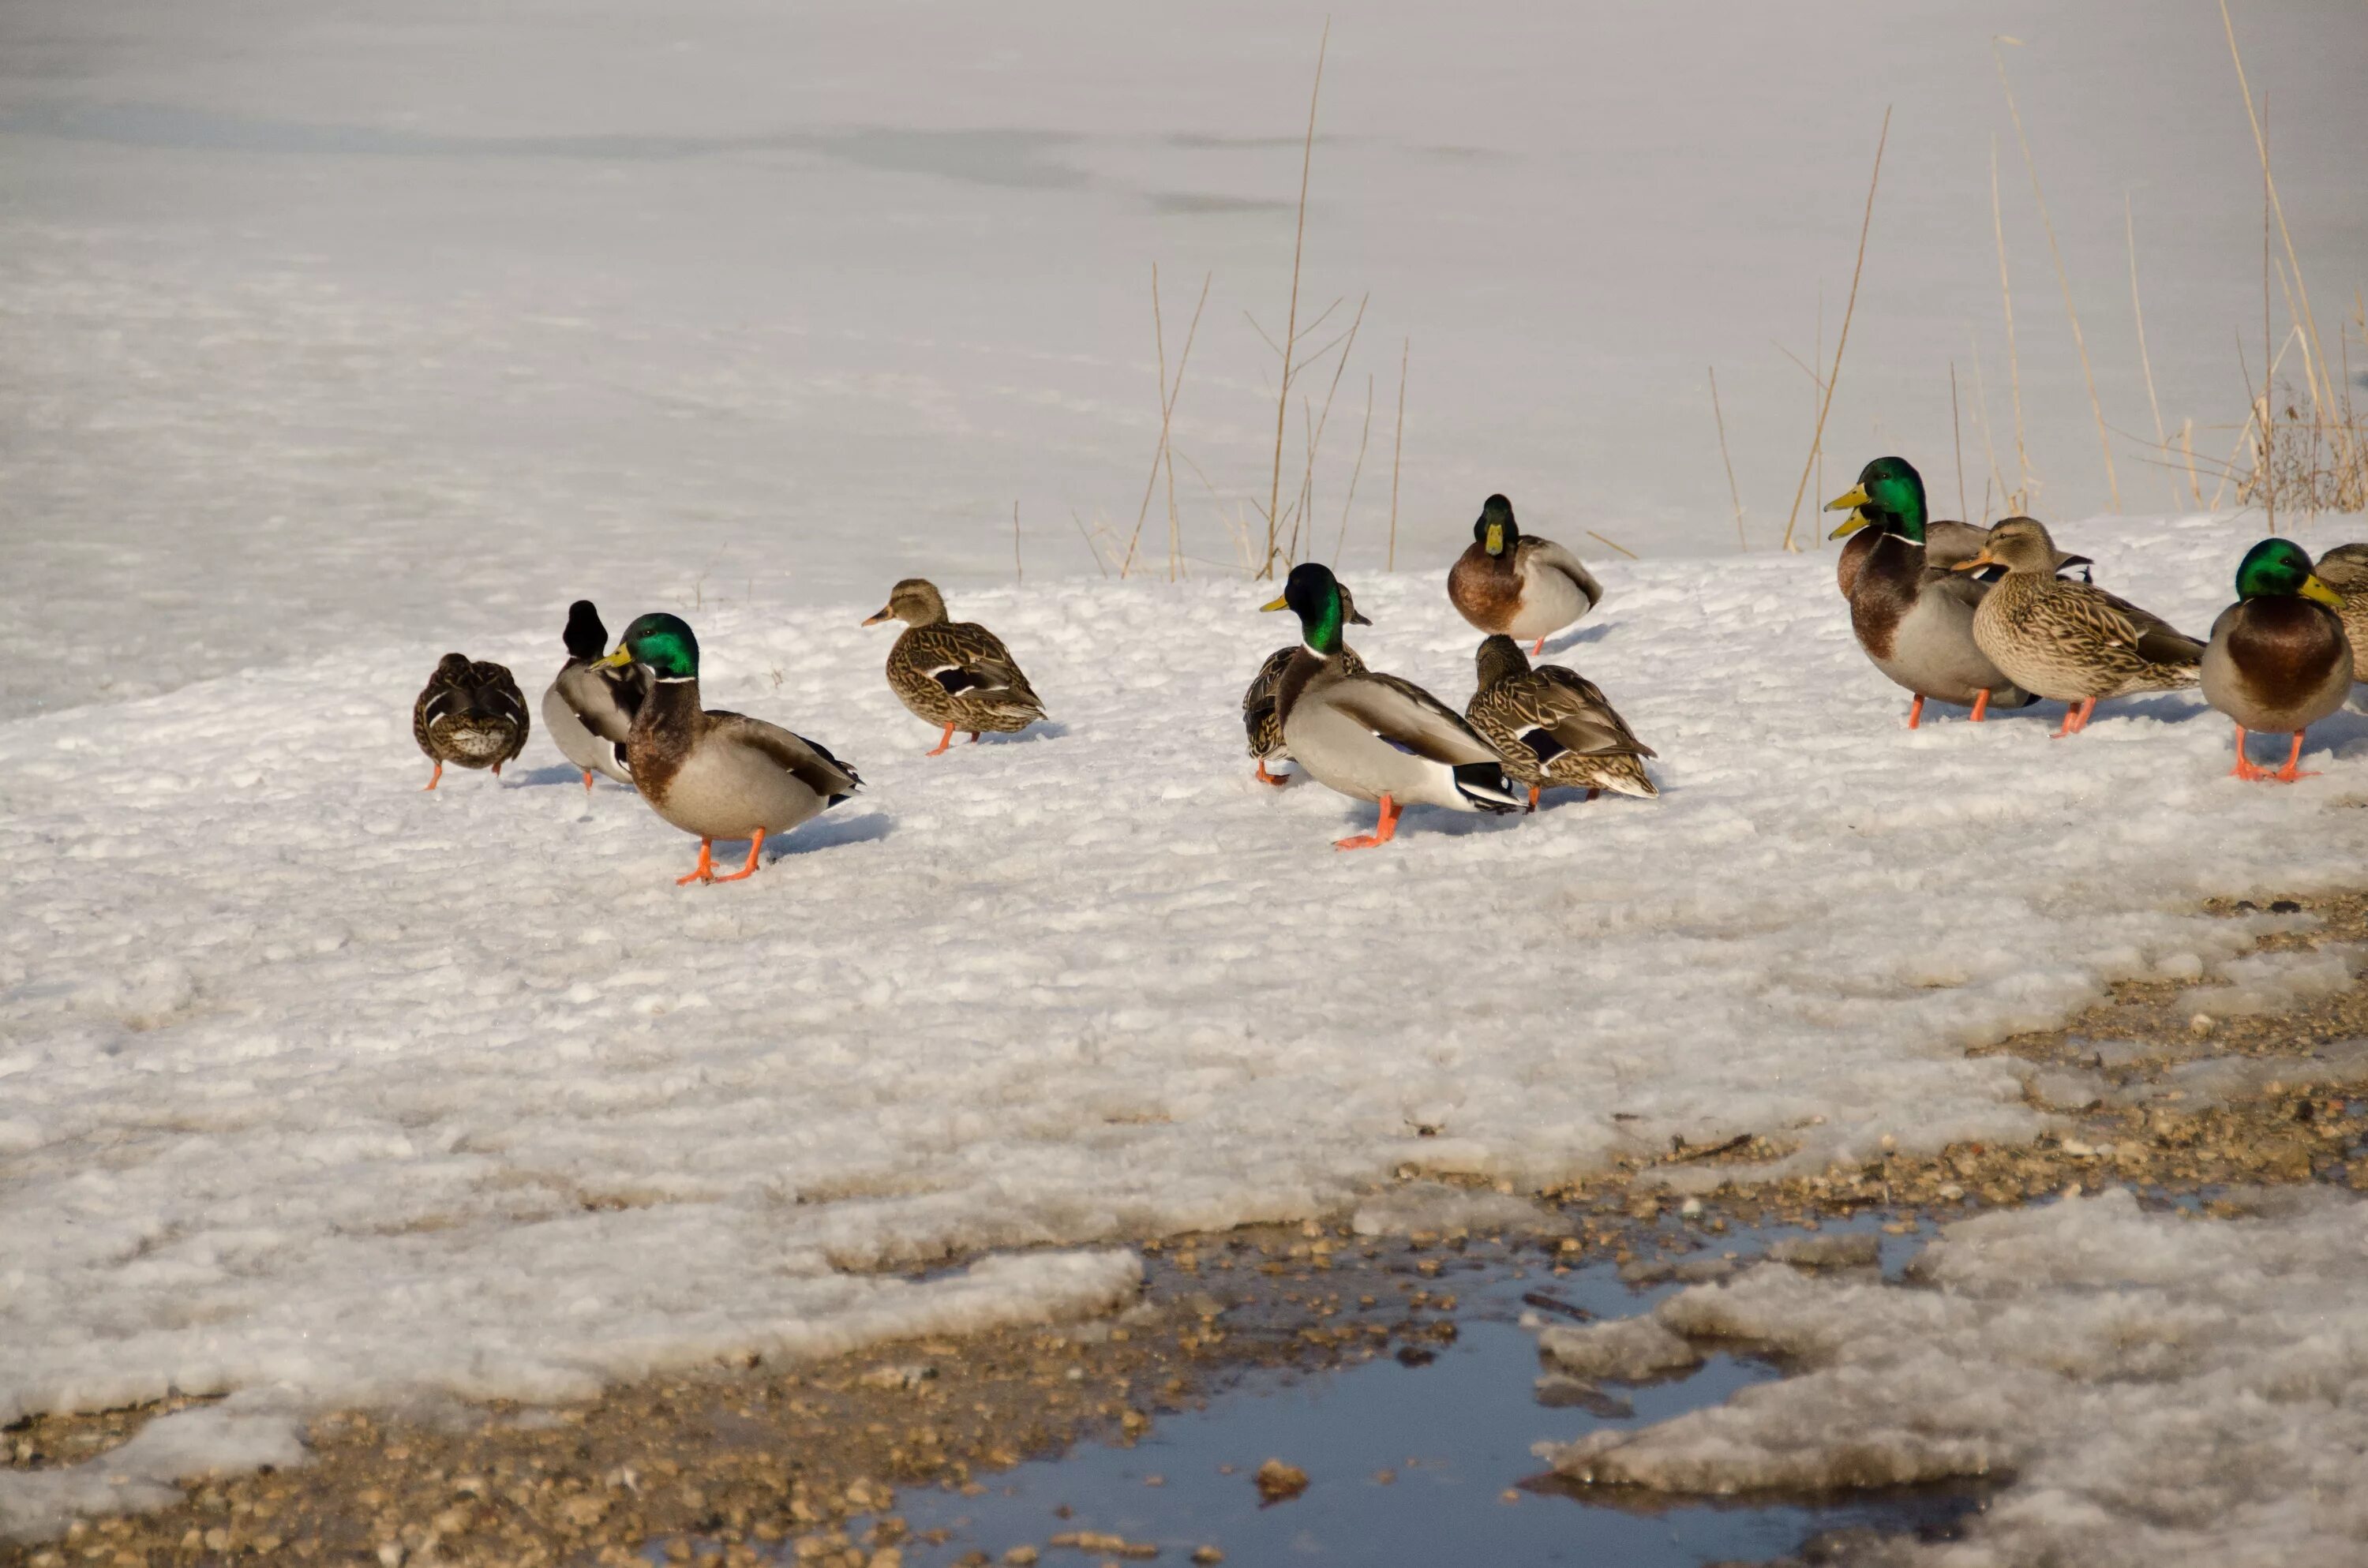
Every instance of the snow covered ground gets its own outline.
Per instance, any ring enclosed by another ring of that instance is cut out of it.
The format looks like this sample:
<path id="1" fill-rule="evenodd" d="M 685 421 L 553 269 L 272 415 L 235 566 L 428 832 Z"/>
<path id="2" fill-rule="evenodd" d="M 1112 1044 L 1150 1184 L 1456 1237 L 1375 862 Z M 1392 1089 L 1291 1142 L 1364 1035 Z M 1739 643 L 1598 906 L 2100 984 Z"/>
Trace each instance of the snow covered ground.
<path id="1" fill-rule="evenodd" d="M 2190 1562 L 2228 1568 L 2352 1568 L 2368 1539 L 2368 1414 L 2360 1397 L 2368 1381 L 2368 1205 L 2348 1193 L 2293 1189 L 2249 1195 L 2251 1214 L 2224 1221 L 2181 1212 L 2143 1212 L 2125 1190 L 1951 1224 L 1914 1267 L 1925 1290 L 1883 1284 L 1871 1274 L 1819 1278 L 1765 1264 L 1729 1284 L 1698 1286 L 1660 1304 L 1651 1322 L 1666 1333 L 1769 1343 L 1798 1369 L 1793 1376 L 1638 1432 L 1604 1432 L 1547 1453 L 1560 1470 L 1591 1480 L 1698 1494 L 2011 1476 L 2012 1485 L 1966 1523 L 1962 1543 L 1894 1542 L 1884 1561 L 1925 1568 L 1987 1568 L 2066 1561 L 2113 1568 Z M 1577 1339 L 1635 1332 L 1623 1325 L 1554 1332 Z"/>
<path id="2" fill-rule="evenodd" d="M 546 1398 L 686 1358 L 1093 1309 L 1133 1278 L 1128 1237 L 1332 1209 L 1401 1165 L 1544 1181 L 1633 1151 L 1749 1130 L 1798 1140 L 1803 1162 L 2035 1128 L 2009 1070 L 1962 1045 L 2060 1017 L 2123 973 L 2241 981 L 2221 1006 L 2263 1006 L 2328 976 L 2236 957 L 2249 927 L 2180 914 L 2195 895 L 2356 880 L 2368 725 L 2349 713 L 2322 727 L 2317 781 L 2264 790 L 2225 781 L 2226 728 L 2185 696 L 2123 704 L 2078 743 L 2046 743 L 2048 717 L 1901 733 L 1902 700 L 1856 653 L 1824 559 L 1771 556 L 1813 415 L 1802 358 L 1837 329 L 1881 106 L 1898 108 L 1817 503 L 1877 450 L 1907 452 L 1956 512 L 1950 361 L 1956 361 L 1969 512 L 2013 437 L 1987 210 L 1998 135 L 2038 510 L 2058 521 L 2107 505 L 2084 388 L 1989 58 L 2004 32 L 2133 508 L 2190 504 L 2146 465 L 2121 209 L 2135 210 L 2156 382 L 2170 422 L 2240 417 L 2232 335 L 2260 322 L 2259 173 L 2214 6 L 1723 5 L 1679 9 L 1212 4 L 1156 17 L 1090 5 L 421 4 L 19 0 L 0 20 L 0 1416 L 206 1389 L 244 1391 L 85 1475 L 0 1478 L 0 1510 L 28 1520 L 110 1490 L 136 1499 L 196 1456 L 280 1453 L 288 1410 L 421 1388 Z M 1361 815 L 1319 790 L 1251 785 L 1233 719 L 1241 681 L 1285 631 L 1236 580 L 1225 519 L 1267 494 L 1275 372 L 1250 321 L 1280 330 L 1314 38 L 1334 17 L 1308 228 L 1307 310 L 1372 292 L 1314 478 L 1317 528 L 1379 623 L 1359 645 L 1460 701 L 1471 647 L 1438 582 L 1489 490 L 1597 563 L 1614 597 L 1561 654 L 1601 681 L 1662 756 L 1663 801 L 1555 805 L 1518 824 L 1411 815 L 1400 845 L 1351 859 L 1325 846 Z M 435 655 L 456 645 L 546 680 L 567 600 L 588 593 L 610 613 L 681 609 L 708 645 L 712 695 L 826 741 L 871 781 L 749 884 L 676 892 L 690 846 L 619 790 L 586 800 L 541 738 L 507 785 L 465 776 L 424 797 L 406 710 Z M 2356 178 L 2368 10 L 2337 0 L 2237 12 L 2303 264 L 2328 329 L 2368 244 Z M 1053 705 L 1053 730 L 934 760 L 878 678 L 888 635 L 853 623 L 914 570 L 1007 634 Z M 1189 585 L 1101 581 L 1077 529 L 1132 527 L 1158 428 L 1147 272 L 1160 263 L 1171 364 L 1202 273 L 1215 275 L 1175 424 Z M 2193 517 L 2061 525 L 2112 585 L 2202 631 L 2255 524 Z M 1396 578 L 1382 577 L 1398 351 L 1411 343 Z M 1754 556 L 1721 560 L 1733 527 L 1703 370 L 1715 365 Z M 923 1284 L 863 1271 L 1031 1245 Z M 1371 447 L 1349 494 L 1370 379 Z"/>
<path id="3" fill-rule="evenodd" d="M 505 781 L 461 774 L 427 795 L 407 707 L 442 643 L 398 641 L 0 726 L 0 824 L 12 911 L 0 964 L 7 1205 L 0 1208 L 0 1415 L 233 1388 L 298 1403 L 386 1397 L 407 1387 L 547 1399 L 649 1368 L 750 1350 L 838 1346 L 910 1326 L 1075 1310 L 1122 1290 L 1133 1262 L 1073 1248 L 1337 1209 L 1402 1167 L 1543 1184 L 1634 1153 L 1752 1131 L 1798 1142 L 1800 1165 L 2037 1131 L 2012 1062 L 1965 1058 L 1965 1045 L 2059 1018 L 2123 975 L 2243 979 L 2237 1007 L 2274 998 L 2282 974 L 2239 953 L 2250 926 L 2184 912 L 2201 894 L 2350 885 L 2367 849 L 2368 720 L 2345 712 L 2315 733 L 2312 778 L 2286 789 L 2228 780 L 2228 727 L 2190 694 L 2117 703 L 2081 738 L 2050 741 L 2053 710 L 1903 730 L 1904 702 L 1851 642 L 1827 562 L 1773 557 L 1604 564 L 1605 608 L 1554 649 L 1600 683 L 1660 755 L 1661 801 L 1556 800 L 1527 820 L 1414 812 L 1387 850 L 1341 856 L 1328 842 L 1372 814 L 1318 788 L 1258 786 L 1240 750 L 1239 687 L 1285 629 L 1247 584 L 1070 584 L 968 593 L 954 607 L 1002 631 L 1048 700 L 1053 726 L 939 756 L 880 677 L 890 632 L 856 624 L 878 597 L 791 615 L 697 610 L 712 701 L 791 723 L 856 764 L 870 787 L 796 835 L 754 881 L 677 890 L 694 846 L 620 787 L 586 793 L 541 739 Z M 2209 621 L 2248 531 L 2193 517 L 2062 529 L 2113 587 L 2192 628 Z M 1357 577 L 1366 656 L 1461 702 L 1474 642 L 1433 574 Z M 471 649 L 543 681 L 560 659 L 559 611 Z M 1048 1244 L 953 1282 L 907 1286 L 864 1271 Z"/>

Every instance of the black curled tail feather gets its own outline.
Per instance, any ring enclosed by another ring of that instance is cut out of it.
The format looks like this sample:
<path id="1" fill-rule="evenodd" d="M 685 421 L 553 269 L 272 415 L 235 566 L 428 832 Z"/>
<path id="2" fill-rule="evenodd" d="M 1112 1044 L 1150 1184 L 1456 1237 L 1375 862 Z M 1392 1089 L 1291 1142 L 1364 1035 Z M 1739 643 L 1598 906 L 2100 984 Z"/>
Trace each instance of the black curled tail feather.
<path id="1" fill-rule="evenodd" d="M 1504 774 L 1500 764 L 1494 762 L 1478 762 L 1455 767 L 1452 770 L 1456 791 L 1479 810 L 1498 813 L 1511 812 L 1520 809 L 1525 802 L 1514 793 Z"/>

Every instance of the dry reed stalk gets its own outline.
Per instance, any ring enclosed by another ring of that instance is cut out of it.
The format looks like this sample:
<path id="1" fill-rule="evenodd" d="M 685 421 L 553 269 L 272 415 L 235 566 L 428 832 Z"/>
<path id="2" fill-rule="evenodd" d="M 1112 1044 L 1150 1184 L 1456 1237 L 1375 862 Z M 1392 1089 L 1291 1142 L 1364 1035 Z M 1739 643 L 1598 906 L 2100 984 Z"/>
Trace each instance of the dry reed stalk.
<path id="1" fill-rule="evenodd" d="M 1798 484 L 1782 544 L 1788 552 L 1794 548 L 1792 542 L 1799 507 L 1821 451 L 1822 434 L 1844 354 L 1861 276 L 1888 127 L 1892 110 L 1887 105 L 1876 150 L 1850 293 L 1839 334 L 1832 373 L 1827 377 L 1812 445 Z"/>
<path id="2" fill-rule="evenodd" d="M 1993 39 L 1994 60 L 2030 176 L 2057 274 L 2098 428 L 2114 512 L 2123 511 L 2109 436 L 2079 322 L 2056 235 L 2045 205 L 2032 154 L 1998 45 L 2000 41 L 2020 45 L 2020 40 L 2004 37 Z"/>
<path id="3" fill-rule="evenodd" d="M 1351 325 L 1342 338 L 1336 340 L 1341 349 L 1322 410 L 1311 426 L 1307 425 L 1304 405 L 1303 416 L 1306 438 L 1305 463 L 1301 488 L 1294 504 L 1292 534 L 1286 558 L 1290 563 L 1297 563 L 1296 547 L 1302 526 L 1306 525 L 1311 553 L 1314 548 L 1312 518 L 1314 468 L 1333 403 L 1370 299 L 1369 291 L 1360 301 Z M 1325 350 L 1309 358 L 1306 364 L 1317 363 L 1324 353 L 1330 353 L 1331 344 Z"/>
<path id="4" fill-rule="evenodd" d="M 1714 367 L 1709 367 L 1709 381 L 1723 462 L 1729 483 L 1738 536 L 1738 552 L 1748 552 L 1743 511 L 1729 454 L 1719 396 L 1715 382 Z"/>
<path id="5" fill-rule="evenodd" d="M 2168 453 L 2168 438 L 2152 374 L 2143 318 L 2135 242 L 2134 215 L 2130 196 L 2125 190 L 2125 222 L 2134 314 L 2143 371 L 2148 393 L 2150 409 L 2156 427 L 2157 449 Z M 2165 474 L 2173 494 L 2174 509 L 2180 505 L 2176 477 Z"/>
<path id="6" fill-rule="evenodd" d="M 1073 506 L 1071 510 L 1074 524 L 1096 562 L 1100 575 L 1107 580 L 1109 574 L 1108 566 L 1092 532 L 1088 531 Z"/>
<path id="7" fill-rule="evenodd" d="M 2019 351 L 2014 325 L 2007 250 L 2004 243 L 1998 176 L 1997 140 L 1994 134 L 1991 150 L 1991 188 L 1995 236 L 1998 258 L 2005 324 L 2009 352 L 2010 384 L 2016 451 L 2018 461 L 2018 483 L 2013 492 L 2003 498 L 2004 503 L 2021 512 L 2028 504 L 2028 494 L 2034 482 L 2028 456 L 2019 372 Z"/>
<path id="8" fill-rule="evenodd" d="M 1989 512 L 1989 498 L 1993 484 L 2003 500 L 2008 492 L 1998 462 L 1987 414 L 1986 378 L 1977 341 L 1970 323 L 1967 323 L 1969 347 L 1973 353 L 1976 380 L 1977 419 L 1980 424 L 1987 465 L 1985 485 L 1985 504 L 1982 521 L 1987 524 Z"/>
<path id="9" fill-rule="evenodd" d="M 1387 553 L 1385 570 L 1394 572 L 1403 439 L 1403 419 L 1405 405 L 1407 364 L 1410 354 L 1410 337 L 1402 340 L 1401 382 L 1398 398 L 1395 435 L 1394 440 L 1392 495 Z"/>
<path id="10" fill-rule="evenodd" d="M 1952 438 L 1954 451 L 1956 482 L 1960 498 L 1959 516 L 1961 521 L 1966 512 L 1962 455 L 1962 423 L 1959 409 L 1957 380 L 1952 358 L 1950 362 L 1950 379 L 1952 396 Z"/>
<path id="11" fill-rule="evenodd" d="M 1297 209 L 1291 299 L 1282 353 L 1281 379 L 1278 392 L 1278 415 L 1267 523 L 1267 551 L 1258 574 L 1261 579 L 1272 577 L 1280 517 L 1280 476 L 1292 371 L 1292 354 L 1297 336 L 1296 319 L 1304 244 L 1305 210 L 1312 163 L 1312 145 L 1317 117 L 1323 63 L 1328 46 L 1328 16 L 1320 40 L 1303 153 L 1303 176 Z"/>
<path id="12" fill-rule="evenodd" d="M 2203 504 L 2200 490 L 2200 482 L 2196 474 L 2194 454 L 2192 438 L 2193 419 L 2190 416 L 2182 419 L 2181 445 L 2190 483 L 2191 496 L 2198 508 L 2202 510 Z"/>
<path id="13" fill-rule="evenodd" d="M 1588 536 L 1632 560 L 1642 559 L 1635 552 L 1620 544 L 1616 541 L 1592 529 L 1585 529 Z"/>
<path id="14" fill-rule="evenodd" d="M 1342 517 L 1332 558 L 1332 563 L 1337 571 L 1345 544 L 1345 534 L 1369 439 L 1373 396 L 1373 381 L 1369 373 L 1368 381 L 1368 398 L 1359 448 L 1343 507 Z"/>
<path id="15" fill-rule="evenodd" d="M 2325 403 L 2320 401 L 2320 385 L 2326 375 L 2326 359 L 2297 259 L 2274 183 L 2266 126 L 2267 108 L 2265 97 L 2260 112 L 2257 114 L 2226 0 L 2220 0 L 2225 29 L 2262 166 L 2266 193 L 2303 305 L 2297 325 L 2307 325 L 2308 338 L 2304 347 L 2306 377 L 2316 416 L 2323 418 L 2336 403 L 2331 383 L 2328 384 Z M 2317 349 L 2316 376 L 2312 371 L 2314 348 Z"/>
<path id="16" fill-rule="evenodd" d="M 1213 274 L 1204 274 L 1204 282 L 1171 387 L 1167 374 L 1164 347 L 1164 330 L 1157 277 L 1157 263 L 1153 263 L 1152 277 L 1162 424 L 1133 534 L 1130 538 L 1121 571 L 1121 579 L 1128 575 L 1147 516 L 1147 507 L 1169 449 L 1173 406 L 1177 402 Z M 1172 462 L 1167 463 L 1169 478 L 1171 581 L 1177 544 L 1177 523 L 1173 502 Z"/>

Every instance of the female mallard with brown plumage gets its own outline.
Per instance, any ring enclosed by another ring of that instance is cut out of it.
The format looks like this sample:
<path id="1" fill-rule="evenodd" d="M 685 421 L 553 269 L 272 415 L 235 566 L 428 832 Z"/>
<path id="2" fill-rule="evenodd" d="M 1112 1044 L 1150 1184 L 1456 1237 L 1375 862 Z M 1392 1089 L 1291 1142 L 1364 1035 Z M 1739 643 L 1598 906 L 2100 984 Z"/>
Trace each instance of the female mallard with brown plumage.
<path id="1" fill-rule="evenodd" d="M 939 590 L 926 579 L 907 578 L 894 585 L 888 604 L 863 622 L 867 626 L 894 618 L 907 624 L 892 647 L 885 669 L 890 686 L 905 706 L 927 722 L 944 726 L 939 744 L 928 756 L 944 754 L 955 730 L 966 730 L 974 744 L 982 732 L 1016 733 L 1046 717 L 1041 701 L 1002 642 L 981 624 L 951 622 Z"/>
<path id="2" fill-rule="evenodd" d="M 1349 674 L 1340 633 L 1347 617 L 1338 582 L 1321 563 L 1307 562 L 1292 568 L 1282 597 L 1261 608 L 1296 612 L 1303 626 L 1303 642 L 1279 681 L 1276 699 L 1284 740 L 1295 763 L 1317 781 L 1351 798 L 1378 803 L 1376 831 L 1335 841 L 1340 850 L 1375 846 L 1393 839 L 1404 804 L 1423 803 L 1463 812 L 1508 812 L 1520 807 L 1504 778 L 1502 759 L 1462 717 L 1414 683 L 1378 673 Z"/>
<path id="3" fill-rule="evenodd" d="M 643 615 L 626 629 L 618 650 L 604 662 L 608 666 L 639 665 L 650 671 L 650 691 L 635 716 L 625 744 L 631 774 L 643 797 L 662 819 L 700 838 L 698 864 L 677 883 L 738 881 L 754 874 L 766 835 L 786 832 L 850 796 L 862 782 L 855 771 L 823 747 L 779 726 L 728 711 L 703 710 L 698 683 L 699 646 L 690 627 L 671 614 Z M 718 877 L 712 867 L 712 846 L 715 840 L 750 840 L 747 860 L 740 870 Z"/>
<path id="4" fill-rule="evenodd" d="M 2353 543 L 2335 547 L 2323 554 L 2317 564 L 2315 575 L 2344 599 L 2340 614 L 2354 657 L 2353 680 L 2368 682 L 2368 544 Z"/>
<path id="5" fill-rule="evenodd" d="M 2204 645 L 2154 615 L 2089 585 L 2056 578 L 2056 551 L 2045 527 L 2031 517 L 2011 517 L 1994 525 L 1983 551 L 1952 569 L 1963 574 L 1994 564 L 2007 569 L 1975 609 L 1972 632 L 1982 652 L 2015 684 L 2040 697 L 2067 703 L 2057 737 L 2085 730 L 2098 700 L 2143 692 L 2180 689 L 2197 684 Z"/>
<path id="6" fill-rule="evenodd" d="M 1905 460 L 1885 456 L 1865 465 L 1856 487 L 1827 504 L 1827 510 L 1851 509 L 1853 514 L 1828 537 L 1858 534 L 1846 548 L 1842 578 L 1855 638 L 1879 671 L 1914 695 L 1907 727 L 1918 729 L 1927 698 L 1971 707 L 1973 722 L 1981 722 L 1990 707 L 2020 708 L 2035 700 L 2004 674 L 1974 640 L 1975 611 L 1991 587 L 1951 569 L 1976 555 L 1988 536 L 1962 523 L 1928 524 L 1921 476 Z"/>
<path id="7" fill-rule="evenodd" d="M 2314 573 L 2309 556 L 2288 540 L 2271 538 L 2253 546 L 2240 563 L 2235 582 L 2239 597 L 2216 618 L 2201 665 L 2201 686 L 2207 701 L 2236 722 L 2236 761 L 2232 775 L 2250 780 L 2291 781 L 2309 775 L 2296 771 L 2307 727 L 2340 709 L 2353 682 L 2355 653 L 2341 616 L 2347 598 Z M 2283 767 L 2274 772 L 2253 765 L 2245 753 L 2248 732 L 2291 733 L 2291 751 Z"/>
<path id="8" fill-rule="evenodd" d="M 1551 664 L 1533 667 L 1511 638 L 1495 634 L 1482 642 L 1476 653 L 1477 688 L 1465 711 L 1472 725 L 1501 755 L 1508 776 L 1529 789 L 1529 810 L 1534 811 L 1543 786 L 1585 788 L 1592 801 L 1600 790 L 1653 799 L 1658 792 L 1642 763 L 1657 754 L 1641 743 L 1595 685 L 1566 667 Z"/>
<path id="9" fill-rule="evenodd" d="M 439 662 L 414 703 L 414 737 L 420 749 L 435 765 L 427 791 L 437 789 L 446 763 L 472 769 L 490 768 L 497 779 L 502 765 L 518 757 L 526 743 L 530 727 L 526 706 L 511 672 L 497 663 L 471 660 L 460 653 L 448 653 Z"/>
<path id="10" fill-rule="evenodd" d="M 1474 528 L 1474 540 L 1451 569 L 1448 585 L 1451 601 L 1466 620 L 1484 632 L 1534 642 L 1533 653 L 1543 651 L 1544 638 L 1579 620 L 1601 600 L 1602 585 L 1571 551 L 1552 541 L 1521 533 L 1506 496 L 1489 495 Z"/>
<path id="11" fill-rule="evenodd" d="M 1283 741 L 1281 719 L 1276 699 L 1282 675 L 1301 647 L 1297 642 L 1274 651 L 1259 668 L 1243 697 L 1243 715 L 1249 753 L 1257 762 L 1255 777 L 1261 782 L 1279 787 L 1288 783 L 1288 776 L 1277 777 L 1269 771 L 1267 763 L 1289 760 L 1291 755 Z M 1356 610 L 1349 590 L 1342 584 L 1339 591 L 1348 623 L 1370 625 L 1371 621 Z M 1343 644 L 1341 651 L 1342 669 L 1350 676 L 1366 674 L 1366 666 L 1354 651 Z"/>
<path id="12" fill-rule="evenodd" d="M 647 672 L 640 667 L 618 668 L 606 664 L 606 629 L 590 600 L 573 603 L 563 638 L 569 656 L 541 700 L 546 731 L 565 757 L 580 770 L 588 795 L 596 771 L 630 787 L 632 782 L 623 745 L 647 688 Z"/>

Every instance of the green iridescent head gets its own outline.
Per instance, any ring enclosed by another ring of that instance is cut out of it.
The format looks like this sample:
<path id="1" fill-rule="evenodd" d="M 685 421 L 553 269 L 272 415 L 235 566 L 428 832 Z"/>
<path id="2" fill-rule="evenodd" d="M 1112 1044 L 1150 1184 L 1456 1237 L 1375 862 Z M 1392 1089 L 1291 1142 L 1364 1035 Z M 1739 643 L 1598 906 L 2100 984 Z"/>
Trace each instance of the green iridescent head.
<path id="1" fill-rule="evenodd" d="M 2247 600 L 2268 597 L 2302 597 L 2340 610 L 2344 597 L 2315 574 L 2310 556 L 2289 540 L 2274 538 L 2260 541 L 2249 550 L 2239 564 L 2235 581 L 2239 598 Z"/>
<path id="2" fill-rule="evenodd" d="M 649 666 L 659 680 L 696 678 L 699 667 L 699 647 L 695 635 L 687 623 L 671 614 L 655 613 L 641 616 L 624 630 L 618 649 L 602 663 L 617 665 L 638 664 Z"/>
<path id="3" fill-rule="evenodd" d="M 1852 509 L 1853 516 L 1833 530 L 1829 538 L 1840 538 L 1868 525 L 1900 534 L 1916 543 L 1924 543 L 1927 517 L 1925 491 L 1918 472 L 1903 458 L 1883 457 L 1869 462 L 1861 472 L 1856 487 L 1828 503 L 1825 510 Z"/>
<path id="4" fill-rule="evenodd" d="M 1347 616 L 1344 591 L 1329 569 L 1316 562 L 1304 562 L 1293 568 L 1287 579 L 1283 595 L 1260 608 L 1270 611 L 1288 608 L 1300 616 L 1305 645 L 1315 653 L 1328 657 L 1338 653 L 1342 646 L 1342 628 Z"/>
<path id="5" fill-rule="evenodd" d="M 1499 493 L 1486 498 L 1481 515 L 1474 525 L 1474 538 L 1491 557 L 1500 557 L 1518 548 L 1520 536 L 1508 499 Z"/>

